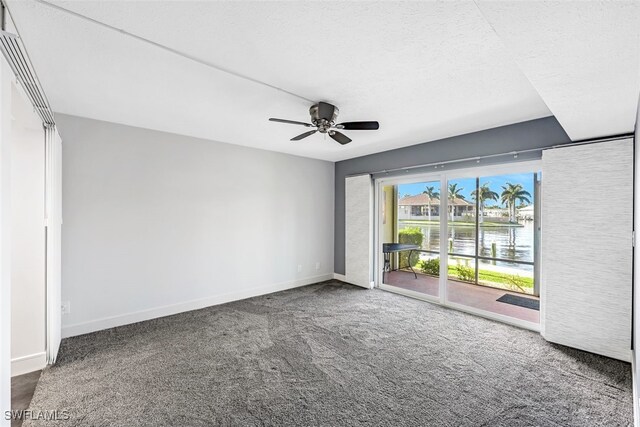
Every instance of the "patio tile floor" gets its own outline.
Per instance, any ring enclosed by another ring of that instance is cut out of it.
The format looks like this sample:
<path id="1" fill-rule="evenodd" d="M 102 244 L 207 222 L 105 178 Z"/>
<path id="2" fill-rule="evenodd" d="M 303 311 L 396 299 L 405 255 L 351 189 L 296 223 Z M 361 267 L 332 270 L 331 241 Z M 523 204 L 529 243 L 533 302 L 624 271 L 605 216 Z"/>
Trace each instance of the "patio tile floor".
<path id="1" fill-rule="evenodd" d="M 499 314 L 534 323 L 540 323 L 540 311 L 496 301 L 504 294 L 513 294 L 534 299 L 539 299 L 536 297 L 485 286 L 471 284 L 453 280 L 448 280 L 448 300 L 451 302 Z M 437 297 L 439 289 L 438 278 L 417 273 L 417 280 L 411 272 L 399 270 L 385 273 L 385 284 Z"/>

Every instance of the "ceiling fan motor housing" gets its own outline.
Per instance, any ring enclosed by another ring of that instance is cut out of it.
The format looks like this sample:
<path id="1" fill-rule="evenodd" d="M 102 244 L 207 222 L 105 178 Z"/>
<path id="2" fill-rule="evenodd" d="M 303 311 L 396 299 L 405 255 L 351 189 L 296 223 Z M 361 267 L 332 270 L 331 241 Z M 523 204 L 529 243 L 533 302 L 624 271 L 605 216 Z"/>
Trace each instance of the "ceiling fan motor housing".
<path id="1" fill-rule="evenodd" d="M 310 112 L 311 120 L 314 126 L 317 126 L 319 132 L 323 133 L 327 133 L 331 127 L 335 125 L 339 112 L 338 108 L 334 106 L 333 114 L 330 119 L 324 118 L 319 117 L 319 104 L 315 104 L 310 107 L 309 114 Z"/>
<path id="2" fill-rule="evenodd" d="M 302 126 L 309 128 L 317 128 L 291 138 L 291 141 L 299 141 L 312 135 L 318 132 L 329 135 L 334 140 L 342 145 L 350 143 L 351 139 L 337 130 L 375 130 L 379 129 L 379 123 L 376 121 L 365 121 L 336 123 L 339 109 L 333 105 L 326 102 L 320 101 L 310 107 L 309 111 L 312 123 L 308 123 L 290 120 L 275 118 L 269 118 L 270 121 Z"/>

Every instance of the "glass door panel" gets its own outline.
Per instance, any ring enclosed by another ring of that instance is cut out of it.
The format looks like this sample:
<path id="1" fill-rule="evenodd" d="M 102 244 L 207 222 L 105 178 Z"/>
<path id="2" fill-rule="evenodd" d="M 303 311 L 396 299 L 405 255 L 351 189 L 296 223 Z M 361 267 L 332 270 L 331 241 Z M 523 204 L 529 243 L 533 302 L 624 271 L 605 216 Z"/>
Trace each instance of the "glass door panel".
<path id="1" fill-rule="evenodd" d="M 385 208 L 382 215 L 383 256 L 385 260 L 383 284 L 434 297 L 439 297 L 440 243 L 440 181 L 426 181 L 382 187 L 382 203 Z M 389 197 L 394 201 L 389 203 Z"/>
<path id="2" fill-rule="evenodd" d="M 479 284 L 485 286 L 507 290 L 513 292 L 530 295 L 534 295 L 534 274 L 533 265 L 519 264 L 493 260 L 479 260 Z"/>
<path id="3" fill-rule="evenodd" d="M 449 237 L 447 295 L 447 301 L 477 309 L 532 322 L 539 322 L 537 291 L 534 268 L 535 252 L 536 209 L 534 205 L 537 174 L 532 173 L 512 174 L 448 180 L 449 200 L 452 204 L 447 224 Z M 459 200 L 461 195 L 463 201 L 470 201 L 472 206 L 465 215 L 454 210 L 465 204 Z"/>
<path id="4" fill-rule="evenodd" d="M 538 295 L 534 281 L 535 241 L 536 218 L 535 197 L 537 174 L 531 173 L 497 175 L 478 178 L 481 197 L 480 212 L 481 231 L 479 238 L 479 253 L 482 258 L 481 265 L 480 284 L 523 294 Z"/>
<path id="5" fill-rule="evenodd" d="M 447 239 L 447 297 L 449 301 L 463 303 L 467 288 L 475 286 L 477 273 L 476 258 L 477 225 L 476 206 L 473 196 L 476 185 L 476 178 L 457 178 L 447 180 Z"/>

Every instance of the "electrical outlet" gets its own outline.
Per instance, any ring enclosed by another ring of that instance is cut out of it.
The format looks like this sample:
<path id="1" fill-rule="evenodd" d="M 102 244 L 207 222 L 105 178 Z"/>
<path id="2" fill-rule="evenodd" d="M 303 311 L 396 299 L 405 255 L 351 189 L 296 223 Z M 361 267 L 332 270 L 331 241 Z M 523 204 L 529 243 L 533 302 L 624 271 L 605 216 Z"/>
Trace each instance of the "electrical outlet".
<path id="1" fill-rule="evenodd" d="M 61 307 L 62 314 L 65 315 L 70 314 L 70 301 L 63 301 Z"/>
<path id="2" fill-rule="evenodd" d="M 321 264 L 320 262 L 316 262 L 316 263 L 315 267 L 316 271 L 320 270 Z"/>
<path id="3" fill-rule="evenodd" d="M 298 265 L 297 268 L 297 270 L 299 273 L 302 272 L 302 265 Z"/>

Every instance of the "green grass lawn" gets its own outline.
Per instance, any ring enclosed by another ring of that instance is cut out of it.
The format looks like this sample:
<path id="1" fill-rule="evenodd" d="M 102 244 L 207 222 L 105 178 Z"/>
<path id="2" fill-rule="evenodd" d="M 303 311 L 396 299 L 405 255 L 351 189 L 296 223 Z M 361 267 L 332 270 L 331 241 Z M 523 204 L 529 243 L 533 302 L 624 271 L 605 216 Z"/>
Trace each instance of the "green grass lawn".
<path id="1" fill-rule="evenodd" d="M 509 284 L 511 283 L 508 277 L 511 276 L 510 275 L 493 271 L 485 270 L 479 270 L 479 280 L 485 282 L 497 283 L 504 284 Z M 533 289 L 534 285 L 533 278 L 520 276 L 519 278 L 521 286 Z M 453 276 L 456 273 L 454 268 Z"/>
<path id="2" fill-rule="evenodd" d="M 478 276 L 479 281 L 503 284 L 509 284 L 512 282 L 508 279 L 513 275 L 498 272 L 490 270 L 484 270 L 480 269 Z M 519 276 L 521 286 L 528 288 L 533 288 L 534 284 L 533 282 L 533 278 L 527 277 Z M 456 278 L 458 273 L 455 265 L 449 265 L 448 270 L 449 276 Z M 413 267 L 419 270 L 418 266 Z"/>
<path id="3" fill-rule="evenodd" d="M 513 275 L 506 273 L 501 273 L 496 271 L 480 269 L 478 276 L 479 282 L 485 284 L 507 289 L 515 290 L 519 289 L 513 285 L 513 280 L 514 276 L 517 277 L 518 284 L 527 291 L 533 290 L 534 285 L 534 281 L 532 277 Z M 448 265 L 448 276 L 457 280 L 461 280 L 459 277 L 457 267 L 456 265 Z M 414 269 L 419 272 L 422 272 L 419 266 L 419 262 L 414 265 Z"/>

